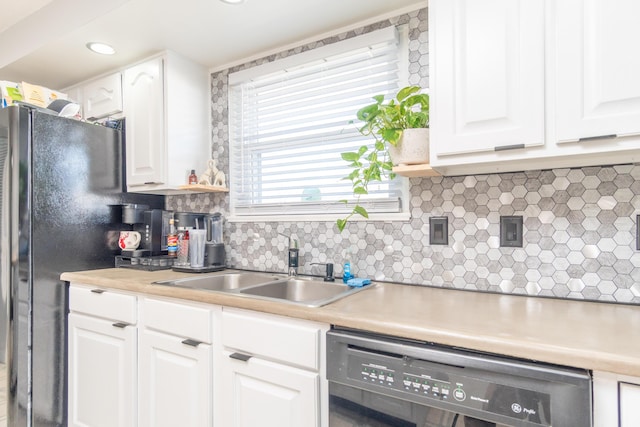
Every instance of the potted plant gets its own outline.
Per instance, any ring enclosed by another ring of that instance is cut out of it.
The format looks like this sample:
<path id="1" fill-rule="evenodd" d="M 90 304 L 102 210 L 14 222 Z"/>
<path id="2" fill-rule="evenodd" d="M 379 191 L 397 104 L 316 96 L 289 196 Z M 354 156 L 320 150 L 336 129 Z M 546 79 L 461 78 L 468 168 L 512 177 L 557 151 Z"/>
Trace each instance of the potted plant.
<path id="1" fill-rule="evenodd" d="M 364 145 L 356 152 L 341 153 L 342 158 L 349 162 L 353 170 L 345 179 L 352 181 L 353 191 L 357 198 L 354 208 L 346 217 L 337 220 L 338 229 L 342 231 L 351 217 L 356 214 L 368 218 L 368 211 L 358 203 L 362 195 L 368 194 L 368 185 L 372 182 L 382 182 L 383 178 L 393 179 L 395 175 L 392 171 L 393 165 L 402 164 L 429 163 L 428 140 L 429 114 L 429 96 L 421 92 L 419 86 L 409 86 L 401 89 L 395 97 L 385 102 L 384 95 L 373 96 L 375 102 L 360 109 L 357 113 L 357 118 L 364 123 L 358 130 L 362 135 L 373 137 L 375 143 L 371 146 Z"/>

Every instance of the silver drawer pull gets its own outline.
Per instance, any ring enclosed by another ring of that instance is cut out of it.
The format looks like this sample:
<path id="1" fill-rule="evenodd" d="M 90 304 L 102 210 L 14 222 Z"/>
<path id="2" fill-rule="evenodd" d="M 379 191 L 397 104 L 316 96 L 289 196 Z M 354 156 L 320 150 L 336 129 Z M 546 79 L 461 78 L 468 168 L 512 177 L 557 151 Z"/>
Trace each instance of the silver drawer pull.
<path id="1" fill-rule="evenodd" d="M 101 294 L 105 292 L 105 290 L 101 289 L 92 289 L 91 291 L 92 293 Z"/>
<path id="2" fill-rule="evenodd" d="M 247 361 L 253 356 L 247 354 L 239 353 L 236 352 L 229 355 L 230 358 L 246 362 Z"/>
<path id="3" fill-rule="evenodd" d="M 510 145 L 498 146 L 494 147 L 494 151 L 503 151 L 516 149 L 520 149 L 525 148 L 525 144 L 513 144 L 515 145 Z"/>
<path id="4" fill-rule="evenodd" d="M 606 139 L 610 139 L 615 138 L 618 136 L 615 134 L 611 134 L 609 135 L 604 135 L 587 137 L 583 137 L 578 139 L 578 142 L 582 142 L 595 140 Z"/>
<path id="5" fill-rule="evenodd" d="M 182 345 L 183 344 L 194 347 L 198 347 L 202 342 L 196 340 L 190 339 L 186 339 L 182 341 Z"/>
<path id="6" fill-rule="evenodd" d="M 118 322 L 111 325 L 118 328 L 124 328 L 130 325 L 127 323 L 122 322 Z"/>

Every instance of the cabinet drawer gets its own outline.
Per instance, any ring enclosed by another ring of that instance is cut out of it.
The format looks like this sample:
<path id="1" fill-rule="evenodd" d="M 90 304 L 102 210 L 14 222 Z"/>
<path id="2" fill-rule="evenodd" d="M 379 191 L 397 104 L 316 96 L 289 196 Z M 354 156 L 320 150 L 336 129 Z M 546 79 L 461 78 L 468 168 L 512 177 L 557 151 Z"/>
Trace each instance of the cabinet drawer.
<path id="1" fill-rule="evenodd" d="M 141 318 L 146 328 L 182 337 L 194 339 L 209 344 L 212 342 L 211 318 L 211 312 L 209 309 L 183 303 L 179 303 L 147 298 L 141 299 Z"/>
<path id="2" fill-rule="evenodd" d="M 222 315 L 222 342 L 225 347 L 255 356 L 259 356 L 314 370 L 319 370 L 320 364 L 320 340 L 322 329 L 322 325 L 295 319 L 265 314 L 224 308 Z"/>
<path id="3" fill-rule="evenodd" d="M 75 312 L 82 313 L 96 317 L 119 321 L 131 324 L 135 324 L 137 319 L 136 296 L 122 294 L 117 292 L 103 289 L 96 287 L 95 288 L 75 286 L 72 284 L 69 290 L 69 305 L 70 311 Z"/>

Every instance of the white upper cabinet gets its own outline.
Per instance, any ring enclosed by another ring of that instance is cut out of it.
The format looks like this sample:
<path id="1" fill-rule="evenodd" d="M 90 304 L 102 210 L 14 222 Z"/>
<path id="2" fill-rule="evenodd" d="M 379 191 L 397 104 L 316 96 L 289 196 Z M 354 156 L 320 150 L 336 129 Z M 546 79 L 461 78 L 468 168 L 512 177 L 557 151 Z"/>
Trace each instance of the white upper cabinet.
<path id="1" fill-rule="evenodd" d="M 98 79 L 88 83 L 84 86 L 82 95 L 84 117 L 88 120 L 93 120 L 114 115 L 121 113 L 123 108 L 122 93 L 122 74 L 119 72 Z"/>
<path id="2" fill-rule="evenodd" d="M 527 0 L 451 0 L 437 1 L 431 0 L 429 8 L 430 23 L 431 85 L 431 134 L 432 150 L 439 158 L 453 154 L 491 151 L 540 145 L 544 143 L 544 2 Z"/>
<path id="3" fill-rule="evenodd" d="M 640 1 L 629 0 L 430 0 L 429 7 L 431 122 L 431 167 L 445 175 L 469 174 L 628 163 L 640 161 L 640 70 L 640 57 L 627 48 L 640 39 L 640 28 L 635 21 L 640 14 Z"/>
<path id="4" fill-rule="evenodd" d="M 122 86 L 122 72 L 116 72 L 111 74 L 87 81 L 77 85 L 63 89 L 62 92 L 67 93 L 69 99 L 78 103 L 81 107 L 81 115 L 85 120 L 93 121 L 108 117 L 121 118 L 123 109 Z"/>
<path id="5" fill-rule="evenodd" d="M 151 186 L 161 186 L 166 184 L 166 154 L 164 120 L 163 65 L 163 58 L 156 58 L 124 70 L 124 86 L 126 125 L 126 168 L 127 184 L 129 191 L 135 191 L 136 187 L 143 188 Z"/>
<path id="6" fill-rule="evenodd" d="M 178 187 L 187 184 L 190 170 L 195 169 L 198 175 L 204 172 L 211 154 L 209 144 L 209 98 L 208 75 L 206 69 L 172 52 L 166 52 L 124 70 L 123 81 L 124 112 L 126 119 L 126 174 L 128 191 L 157 194 L 174 194 L 183 192 Z"/>
<path id="7" fill-rule="evenodd" d="M 552 14 L 555 18 L 554 27 L 555 62 L 554 73 L 557 77 L 555 102 L 557 107 L 556 140 L 561 143 L 588 138 L 623 136 L 640 134 L 640 54 L 633 51 L 640 40 L 640 27 L 637 22 L 640 15 L 640 2 L 636 0 L 564 0 L 551 3 Z"/>

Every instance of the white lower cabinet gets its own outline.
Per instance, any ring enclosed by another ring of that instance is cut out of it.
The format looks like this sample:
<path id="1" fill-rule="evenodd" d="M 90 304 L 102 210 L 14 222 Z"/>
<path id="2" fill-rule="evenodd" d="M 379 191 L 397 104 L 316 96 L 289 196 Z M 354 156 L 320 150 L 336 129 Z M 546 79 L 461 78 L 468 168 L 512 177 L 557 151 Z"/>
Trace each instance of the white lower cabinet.
<path id="1" fill-rule="evenodd" d="M 319 374 L 268 361 L 255 357 L 245 361 L 235 358 L 237 354 L 224 351 L 221 366 L 221 380 L 225 391 L 220 400 L 223 417 L 222 425 L 229 427 L 295 427 L 306 426 L 311 427 L 319 425 Z"/>
<path id="2" fill-rule="evenodd" d="M 226 427 L 301 427 L 328 427 L 328 389 L 324 359 L 325 335 L 328 325 L 307 321 L 224 307 L 222 314 L 221 329 L 223 350 L 220 359 L 220 376 L 219 417 L 216 424 Z"/>
<path id="3" fill-rule="evenodd" d="M 68 421 L 70 426 L 87 427 L 136 426 L 136 408 L 137 330 L 131 315 L 135 315 L 135 297 L 116 294 L 95 289 L 83 288 L 72 288 L 70 292 L 69 336 L 69 376 Z M 87 312 L 95 312 L 104 317 L 92 316 Z"/>
<path id="4" fill-rule="evenodd" d="M 620 424 L 621 427 L 627 427 L 640 426 L 640 379 L 636 378 L 636 383 L 621 381 L 618 383 L 619 393 L 619 402 Z"/>
<path id="5" fill-rule="evenodd" d="M 640 426 L 640 378 L 633 377 L 603 372 L 594 372 L 593 377 L 593 385 L 594 427 L 610 427 L 614 426 L 623 427 L 635 427 Z"/>
<path id="6" fill-rule="evenodd" d="M 211 345 L 146 330 L 140 333 L 139 350 L 140 369 L 139 374 L 140 391 L 139 396 L 139 425 L 159 427 L 188 426 L 212 426 L 212 420 Z"/>
<path id="7" fill-rule="evenodd" d="M 139 367 L 139 386 L 138 401 L 140 426 L 157 427 L 189 426 L 196 427 L 204 427 L 213 425 L 212 356 L 212 308 L 203 305 L 152 298 L 140 298 L 140 332 L 138 361 Z"/>
<path id="8" fill-rule="evenodd" d="M 328 427 L 328 388 L 325 363 L 325 334 L 330 325 L 281 316 L 187 301 L 92 288 L 85 285 L 71 284 L 69 294 L 69 425 L 80 427 L 162 427 L 166 426 L 197 427 Z"/>

